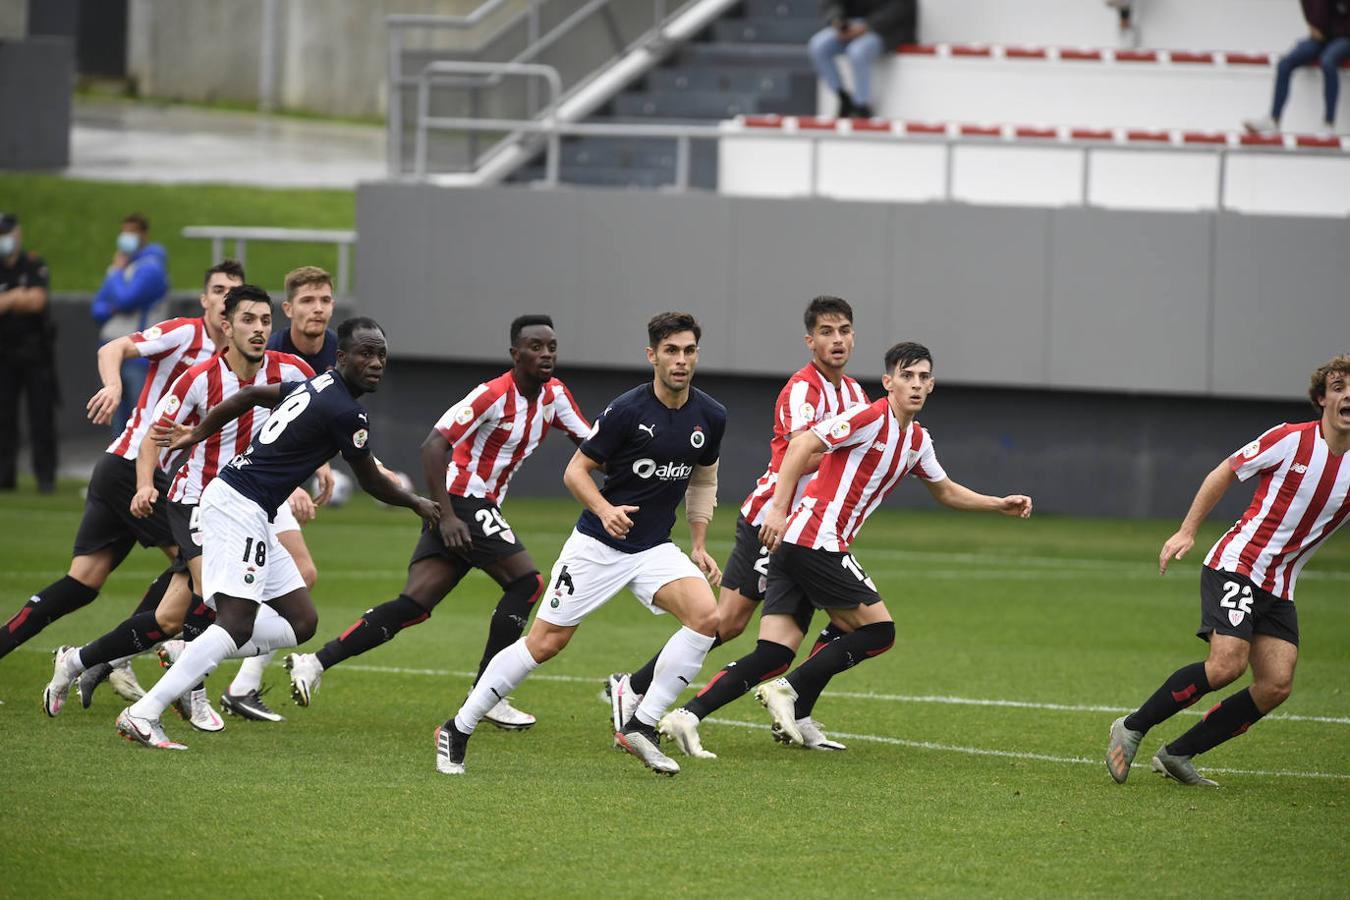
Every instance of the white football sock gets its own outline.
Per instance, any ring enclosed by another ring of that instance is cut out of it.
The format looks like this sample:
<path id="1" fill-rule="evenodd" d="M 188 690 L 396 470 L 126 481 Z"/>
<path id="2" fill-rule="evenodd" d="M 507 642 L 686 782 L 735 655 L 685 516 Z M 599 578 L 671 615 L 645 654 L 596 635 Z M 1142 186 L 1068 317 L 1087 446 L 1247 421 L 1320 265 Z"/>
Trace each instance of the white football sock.
<path id="1" fill-rule="evenodd" d="M 131 714 L 143 718 L 158 719 L 169 704 L 197 684 L 225 658 L 236 649 L 235 643 L 226 630 L 218 625 L 212 624 L 198 638 L 186 644 L 182 654 L 145 696 L 129 707 Z"/>
<path id="2" fill-rule="evenodd" d="M 669 640 L 658 657 L 652 682 L 634 716 L 641 722 L 654 727 L 678 696 L 696 677 L 708 652 L 712 649 L 715 639 L 711 636 L 706 636 L 683 626 Z"/>
<path id="3" fill-rule="evenodd" d="M 526 647 L 526 642 L 524 636 L 516 642 L 499 652 L 488 664 L 476 685 L 454 718 L 455 727 L 462 733 L 471 734 L 482 717 L 502 699 L 506 698 L 538 665 Z"/>
<path id="4" fill-rule="evenodd" d="M 229 694 L 238 697 L 257 690 L 261 687 L 264 671 L 273 658 L 273 653 L 270 651 L 261 655 L 245 659 L 228 689 Z"/>
<path id="5" fill-rule="evenodd" d="M 280 649 L 291 648 L 298 645 L 298 640 L 289 622 L 281 616 L 260 616 L 254 622 L 253 632 L 250 639 L 230 654 L 230 658 L 243 658 L 259 656 Z"/>

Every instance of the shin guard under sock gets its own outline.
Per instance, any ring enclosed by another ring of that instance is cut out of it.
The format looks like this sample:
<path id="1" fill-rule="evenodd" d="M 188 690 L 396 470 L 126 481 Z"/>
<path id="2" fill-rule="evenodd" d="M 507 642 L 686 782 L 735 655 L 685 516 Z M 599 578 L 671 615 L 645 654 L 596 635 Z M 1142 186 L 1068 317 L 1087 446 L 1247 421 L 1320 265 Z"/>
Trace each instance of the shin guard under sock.
<path id="1" fill-rule="evenodd" d="M 181 636 L 185 641 L 191 641 L 199 636 L 215 622 L 215 611 L 208 607 L 200 595 L 194 594 L 187 614 L 184 620 Z"/>
<path id="2" fill-rule="evenodd" d="M 0 630 L 0 659 L 37 634 L 48 625 L 67 614 L 87 605 L 97 597 L 99 591 L 86 586 L 68 575 L 43 589 L 29 600 Z"/>
<path id="3" fill-rule="evenodd" d="M 330 641 L 316 653 L 317 658 L 325 670 L 350 657 L 361 654 L 392 639 L 401 629 L 418 624 L 429 618 L 430 612 L 402 593 L 396 598 L 369 610 L 336 639 Z"/>
<path id="4" fill-rule="evenodd" d="M 714 645 L 715 636 L 704 635 L 683 625 L 668 641 L 658 656 L 658 661 L 651 684 L 634 714 L 634 718 L 643 724 L 654 727 L 683 689 L 694 681 L 707 654 Z"/>
<path id="5" fill-rule="evenodd" d="M 649 659 L 642 667 L 630 674 L 629 679 L 629 684 L 633 692 L 638 695 L 645 695 L 650 688 L 655 673 L 657 661 L 659 657 L 659 653 Z M 713 649 L 724 644 L 722 639 L 719 635 L 714 637 Z"/>
<path id="6" fill-rule="evenodd" d="M 531 609 L 543 590 L 544 582 L 538 572 L 532 572 L 508 584 L 490 620 L 488 637 L 475 680 L 475 684 L 493 657 L 519 639 L 527 623 Z"/>
<path id="7" fill-rule="evenodd" d="M 796 714 L 798 719 L 809 716 L 820 694 L 833 676 L 889 649 L 894 644 L 895 630 L 893 622 L 880 622 L 864 626 L 851 633 L 840 636 L 822 648 L 788 676 L 787 680 L 797 692 Z"/>
<path id="8" fill-rule="evenodd" d="M 1241 735 L 1263 717 L 1251 696 L 1249 688 L 1228 697 L 1211 709 L 1202 720 L 1178 739 L 1167 746 L 1167 753 L 1178 756 L 1194 756 L 1205 752 L 1230 739 Z"/>
<path id="9" fill-rule="evenodd" d="M 1140 708 L 1125 719 L 1125 727 L 1133 731 L 1144 733 L 1184 709 L 1193 705 L 1211 690 L 1205 671 L 1204 661 L 1188 665 L 1174 672 L 1153 695 L 1148 698 Z"/>
<path id="10" fill-rule="evenodd" d="M 102 636 L 87 644 L 79 651 L 80 662 L 86 669 L 100 663 L 110 663 L 121 658 L 146 652 L 156 643 L 165 637 L 152 609 L 135 614 Z"/>
<path id="11" fill-rule="evenodd" d="M 831 622 L 819 633 L 808 657 L 813 656 L 822 649 L 839 637 L 847 633 Z"/>
<path id="12" fill-rule="evenodd" d="M 453 719 L 455 729 L 465 735 L 471 734 L 486 713 L 501 700 L 506 698 L 539 664 L 531 655 L 523 638 L 506 648 L 493 658 Z"/>
<path id="13" fill-rule="evenodd" d="M 701 719 L 753 689 L 757 685 L 767 679 L 786 673 L 795 655 L 792 649 L 778 643 L 761 639 L 751 653 L 729 664 L 716 674 L 698 694 L 683 707 Z"/>

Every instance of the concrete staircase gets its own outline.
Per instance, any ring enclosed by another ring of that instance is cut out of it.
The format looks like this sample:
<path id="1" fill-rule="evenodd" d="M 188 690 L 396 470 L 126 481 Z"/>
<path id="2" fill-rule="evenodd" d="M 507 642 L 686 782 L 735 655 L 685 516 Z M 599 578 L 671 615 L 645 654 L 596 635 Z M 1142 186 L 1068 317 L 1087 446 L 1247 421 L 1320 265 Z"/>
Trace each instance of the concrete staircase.
<path id="1" fill-rule="evenodd" d="M 616 97 L 589 120 L 596 122 L 713 124 L 742 114 L 812 115 L 816 110 L 816 79 L 805 52 L 806 41 L 821 27 L 816 0 L 748 0 L 671 56 L 670 60 Z M 565 183 L 622 187 L 657 187 L 675 182 L 676 150 L 672 139 L 584 138 L 563 139 L 560 178 Z M 691 147 L 690 185 L 711 190 L 717 188 L 717 148 L 714 141 L 694 141 Z M 543 155 L 513 174 L 511 181 L 533 181 L 543 178 Z"/>

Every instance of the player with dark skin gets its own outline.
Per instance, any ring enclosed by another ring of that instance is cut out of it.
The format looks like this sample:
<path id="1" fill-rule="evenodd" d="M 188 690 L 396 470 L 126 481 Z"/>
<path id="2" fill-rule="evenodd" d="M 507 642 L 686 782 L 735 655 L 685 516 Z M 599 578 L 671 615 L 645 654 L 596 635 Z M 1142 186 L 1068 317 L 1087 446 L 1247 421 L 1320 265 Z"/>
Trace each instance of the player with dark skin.
<path id="1" fill-rule="evenodd" d="M 553 328 L 546 325 L 531 325 L 522 330 L 518 345 L 510 348 L 514 378 L 520 392 L 528 401 L 538 397 L 542 388 L 553 376 L 558 344 Z M 465 573 L 444 557 L 433 556 L 418 560 L 410 566 L 403 593 L 429 612 L 448 595 Z M 433 427 L 421 446 L 421 459 L 429 495 L 444 511 L 452 508 L 446 484 L 447 457 L 451 452 L 450 443 Z M 526 549 L 496 561 L 482 569 L 502 587 L 539 570 Z M 468 558 L 472 537 L 468 525 L 457 515 L 444 515 L 438 525 L 442 540 L 450 551 Z"/>
<path id="2" fill-rule="evenodd" d="M 282 384 L 246 388 L 214 407 L 194 430 L 179 425 L 171 432 L 157 428 L 151 432 L 157 443 L 175 450 L 204 439 L 253 406 L 276 407 L 282 400 Z M 387 344 L 383 332 L 373 328 L 360 328 L 353 332 L 350 348 L 338 351 L 336 369 L 348 386 L 353 398 L 376 390 L 385 368 L 387 357 Z M 351 461 L 351 467 L 362 489 L 376 499 L 388 504 L 410 508 L 426 521 L 436 521 L 441 513 L 435 502 L 402 490 L 382 474 L 373 456 Z M 308 588 L 300 588 L 267 602 L 293 627 L 298 644 L 313 638 L 317 625 L 317 613 Z M 259 604 L 252 600 L 216 593 L 217 624 L 227 631 L 236 644 L 242 644 L 251 636 Z"/>

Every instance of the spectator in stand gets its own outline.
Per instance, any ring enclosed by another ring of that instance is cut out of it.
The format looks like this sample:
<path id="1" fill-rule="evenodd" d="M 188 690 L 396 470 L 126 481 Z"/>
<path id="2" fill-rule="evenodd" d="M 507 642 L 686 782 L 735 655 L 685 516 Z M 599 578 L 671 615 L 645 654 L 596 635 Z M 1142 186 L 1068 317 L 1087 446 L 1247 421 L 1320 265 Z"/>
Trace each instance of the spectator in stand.
<path id="1" fill-rule="evenodd" d="M 1116 10 L 1118 17 L 1119 39 L 1119 46 L 1123 49 L 1133 49 L 1139 46 L 1141 37 L 1137 21 L 1135 0 L 1105 0 L 1107 6 Z"/>
<path id="2" fill-rule="evenodd" d="M 1309 29 L 1309 36 L 1300 41 L 1278 62 L 1271 111 L 1267 117 L 1244 122 L 1246 129 L 1253 133 L 1279 132 L 1282 113 L 1288 97 L 1291 76 L 1296 69 L 1317 61 L 1323 74 L 1324 104 L 1323 133 L 1334 134 L 1334 123 L 1340 84 L 1340 66 L 1350 55 L 1350 0 L 1302 0 L 1303 13 Z"/>
<path id="3" fill-rule="evenodd" d="M 116 244 L 116 251 L 103 283 L 93 299 L 91 315 L 101 326 L 100 341 L 104 343 L 144 330 L 151 324 L 165 319 L 169 287 L 166 252 L 162 245 L 149 243 L 148 236 L 150 226 L 147 218 L 138 212 L 124 217 Z M 112 421 L 113 435 L 120 434 L 130 414 L 136 407 L 147 377 L 148 363 L 138 357 L 123 361 L 121 369 L 123 390 L 121 404 Z"/>
<path id="4" fill-rule="evenodd" d="M 871 103 L 871 66 L 885 51 L 893 51 L 903 44 L 916 41 L 917 0 L 822 0 L 821 8 L 828 25 L 813 36 L 808 43 L 809 54 L 818 75 L 839 98 L 838 118 L 870 118 L 873 114 Z M 844 89 L 835 60 L 838 55 L 847 55 L 852 68 L 852 93 Z"/>
<path id="5" fill-rule="evenodd" d="M 0 212 L 0 423 L 0 491 L 15 488 L 18 441 L 18 407 L 20 395 L 26 395 L 30 448 L 39 491 L 50 494 L 55 488 L 57 449 L 54 412 L 59 396 L 53 345 L 54 330 L 47 313 L 49 272 L 41 256 L 24 248 L 18 217 Z"/>

